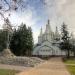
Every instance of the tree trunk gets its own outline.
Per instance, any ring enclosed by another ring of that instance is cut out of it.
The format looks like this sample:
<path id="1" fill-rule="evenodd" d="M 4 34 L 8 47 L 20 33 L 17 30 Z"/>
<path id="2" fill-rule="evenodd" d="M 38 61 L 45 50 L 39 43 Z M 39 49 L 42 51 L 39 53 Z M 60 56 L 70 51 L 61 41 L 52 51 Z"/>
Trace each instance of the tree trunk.
<path id="1" fill-rule="evenodd" d="M 74 58 L 75 56 L 75 49 L 74 51 Z"/>
<path id="2" fill-rule="evenodd" d="M 67 58 L 70 58 L 70 52 L 71 51 L 67 50 Z"/>

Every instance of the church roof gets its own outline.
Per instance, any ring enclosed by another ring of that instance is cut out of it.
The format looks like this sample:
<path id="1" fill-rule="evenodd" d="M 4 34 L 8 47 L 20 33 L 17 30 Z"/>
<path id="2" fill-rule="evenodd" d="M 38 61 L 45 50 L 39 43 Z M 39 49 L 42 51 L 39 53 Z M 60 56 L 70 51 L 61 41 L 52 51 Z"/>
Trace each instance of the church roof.
<path id="1" fill-rule="evenodd" d="M 46 25 L 46 28 L 45 33 L 51 33 L 52 31 L 50 24 L 50 23 L 49 19 Z"/>

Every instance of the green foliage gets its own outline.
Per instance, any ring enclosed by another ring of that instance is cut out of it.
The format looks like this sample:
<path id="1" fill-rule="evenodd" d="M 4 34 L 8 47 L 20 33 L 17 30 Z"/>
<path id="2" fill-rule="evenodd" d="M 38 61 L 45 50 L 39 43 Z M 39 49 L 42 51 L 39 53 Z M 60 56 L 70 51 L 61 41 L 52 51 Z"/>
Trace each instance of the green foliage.
<path id="1" fill-rule="evenodd" d="M 29 55 L 27 56 L 31 55 L 31 53 L 33 49 L 33 40 L 31 27 L 29 27 L 27 28 L 25 24 L 22 23 L 18 29 L 14 31 L 14 33 L 12 37 L 11 44 L 10 42 L 10 47 L 12 51 L 15 55 L 22 56 Z"/>
<path id="2" fill-rule="evenodd" d="M 0 51 L 1 51 L 5 48 L 6 48 L 7 37 L 5 36 L 7 36 L 7 32 L 3 30 L 0 30 Z"/>
<path id="3" fill-rule="evenodd" d="M 69 33 L 67 29 L 67 25 L 64 24 L 64 22 L 61 29 L 62 35 L 62 41 L 60 45 L 60 48 L 63 50 L 67 50 L 67 57 L 71 56 L 70 55 L 71 44 L 70 44 L 69 40 L 70 36 L 69 38 Z"/>
<path id="4" fill-rule="evenodd" d="M 30 56 L 33 49 L 33 40 L 32 31 L 31 27 L 29 27 L 27 28 L 25 24 L 22 23 L 18 29 L 16 30 L 14 30 L 13 35 L 10 41 L 10 48 L 13 53 L 18 56 L 23 56 L 27 55 Z M 0 30 L 0 51 L 1 51 L 6 48 L 7 44 L 7 40 L 8 42 L 7 38 L 8 32 L 3 30 L 4 29 Z"/>
<path id="5" fill-rule="evenodd" d="M 27 34 L 28 32 L 27 37 L 27 55 L 29 55 L 30 56 L 33 49 L 33 42 L 32 31 L 31 27 L 28 27 L 28 28 L 27 32 L 28 30 Z"/>

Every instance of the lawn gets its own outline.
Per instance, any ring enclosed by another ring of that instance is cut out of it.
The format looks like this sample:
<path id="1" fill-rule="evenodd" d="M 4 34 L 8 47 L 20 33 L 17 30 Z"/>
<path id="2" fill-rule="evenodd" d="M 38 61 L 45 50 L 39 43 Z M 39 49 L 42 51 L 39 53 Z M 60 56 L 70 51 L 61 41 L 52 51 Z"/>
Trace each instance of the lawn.
<path id="1" fill-rule="evenodd" d="M 75 59 L 68 59 L 64 62 L 67 64 L 75 64 Z"/>
<path id="2" fill-rule="evenodd" d="M 70 75 L 75 75 L 75 66 L 69 65 L 67 65 L 67 67 L 68 71 L 72 74 Z"/>
<path id="3" fill-rule="evenodd" d="M 71 75 L 75 75 L 75 59 L 67 59 L 65 62 L 64 60 L 65 64 L 68 64 L 66 65 L 68 70 L 71 74 Z M 71 66 L 71 64 L 72 64 L 72 65 Z M 74 64 L 74 65 L 73 66 L 73 64 Z"/>
<path id="4" fill-rule="evenodd" d="M 14 75 L 20 71 L 11 70 L 5 69 L 4 69 L 0 69 L 0 75 Z"/>

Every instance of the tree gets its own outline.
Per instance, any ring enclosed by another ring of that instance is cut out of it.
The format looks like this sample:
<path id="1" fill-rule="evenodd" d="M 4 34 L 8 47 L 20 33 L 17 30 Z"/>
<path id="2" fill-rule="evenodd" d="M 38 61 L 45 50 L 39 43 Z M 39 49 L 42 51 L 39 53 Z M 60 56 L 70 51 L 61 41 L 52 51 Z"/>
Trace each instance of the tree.
<path id="1" fill-rule="evenodd" d="M 26 43 L 26 33 L 27 29 L 25 24 L 22 23 L 20 27 L 16 30 L 15 30 L 13 35 L 12 38 L 11 42 L 10 47 L 13 53 L 19 56 L 21 55 L 21 56 L 25 55 Z"/>
<path id="2" fill-rule="evenodd" d="M 30 5 L 30 1 L 33 1 L 31 0 L 0 0 L 0 12 L 1 20 L 6 21 L 6 17 L 9 17 L 12 15 L 11 11 L 13 11 L 17 12 L 15 11 L 20 12 L 21 11 L 22 12 L 26 11 L 24 10 L 27 9 L 29 3 Z M 46 4 L 44 0 L 40 0 L 38 1 L 42 2 L 43 6 L 44 5 Z M 35 1 L 36 1 L 37 0 L 33 0 Z M 35 2 L 35 3 L 36 3 L 37 2 Z M 6 16 L 6 15 L 7 15 L 8 16 Z"/>
<path id="3" fill-rule="evenodd" d="M 27 55 L 30 56 L 31 56 L 33 48 L 33 40 L 32 31 L 31 27 L 28 27 L 28 28 L 27 32 L 28 30 L 27 35 Z"/>
<path id="4" fill-rule="evenodd" d="M 5 15 L 8 13 L 8 16 L 7 17 L 10 17 L 12 14 L 11 12 L 12 10 L 16 12 L 16 11 L 25 11 L 25 8 L 26 8 L 26 4 L 30 3 L 30 1 L 27 0 L 0 0 L 0 15 L 2 17 L 2 20 L 4 20 L 5 23 L 7 23 L 7 19 Z M 25 53 L 25 49 L 28 49 L 28 47 L 27 47 L 27 40 L 26 39 L 30 36 L 26 36 L 30 34 L 26 32 L 29 32 L 28 29 L 26 28 L 26 31 L 22 33 L 23 30 L 22 29 L 23 29 L 23 27 L 19 27 L 20 29 L 16 30 L 16 31 L 14 31 L 14 33 L 13 33 L 13 37 L 12 36 L 11 45 L 10 45 L 11 49 L 14 49 L 12 50 L 15 54 L 17 54 L 17 55 L 21 55 L 22 52 L 22 55 L 25 55 L 26 53 Z M 22 45 L 24 49 L 22 49 Z M 17 51 L 14 50 L 16 49 Z M 43 0 L 41 0 L 43 2 Z M 24 42 L 25 44 L 23 44 Z M 21 49 L 23 50 L 21 51 Z M 18 39 L 16 40 L 16 39 Z M 22 39 L 24 39 L 22 40 Z M 14 46 L 16 46 L 14 47 Z M 18 53 L 17 52 L 18 51 Z M 24 9 L 24 10 L 23 9 Z M 18 36 L 18 37 L 17 36 Z M 25 46 L 24 46 L 25 45 Z M 31 48 L 31 47 L 30 47 Z M 18 51 L 19 50 L 19 51 Z M 24 51 L 24 52 L 23 52 Z"/>
<path id="5" fill-rule="evenodd" d="M 73 46 L 74 58 L 75 56 L 75 45 L 73 45 Z"/>
<path id="6" fill-rule="evenodd" d="M 69 59 L 70 55 L 70 51 L 71 47 L 69 39 L 70 37 L 69 38 L 69 33 L 67 29 L 67 25 L 65 25 L 64 22 L 61 29 L 62 39 L 61 37 L 62 41 L 60 45 L 62 50 L 63 49 L 64 51 L 64 48 L 67 52 L 67 56 Z"/>
<path id="7" fill-rule="evenodd" d="M 25 0 L 0 0 L 0 11 L 1 21 L 2 19 L 5 23 L 6 19 L 6 17 L 9 17 L 12 15 L 11 11 L 15 11 L 15 12 L 19 10 L 20 11 L 24 11 L 26 6 L 26 2 L 27 3 Z M 6 15 L 7 15 L 8 16 L 6 16 Z"/>
<path id="8" fill-rule="evenodd" d="M 20 37 L 20 41 L 21 53 L 23 56 L 26 55 L 27 45 L 27 28 L 25 24 L 22 24 L 20 27 L 19 31 Z"/>
<path id="9" fill-rule="evenodd" d="M 15 31 L 12 38 L 11 42 L 10 47 L 14 54 L 19 55 L 17 56 L 22 56 L 29 55 L 27 56 L 31 55 L 31 53 L 33 49 L 33 43 L 32 32 L 30 27 L 27 28 L 25 24 L 22 23 L 18 29 L 18 30 Z"/>
<path id="10" fill-rule="evenodd" d="M 7 32 L 1 29 L 0 32 L 0 51 L 1 51 L 6 48 L 7 37 L 4 36 L 7 36 Z"/>
<path id="11" fill-rule="evenodd" d="M 16 55 L 19 56 L 20 54 L 20 37 L 19 39 L 20 36 L 18 32 L 16 31 L 18 30 L 15 30 L 11 39 L 10 46 L 11 51 Z"/>
<path id="12" fill-rule="evenodd" d="M 71 45 L 71 50 L 74 55 L 75 58 L 75 39 L 73 33 L 71 33 L 71 37 L 70 41 Z"/>

